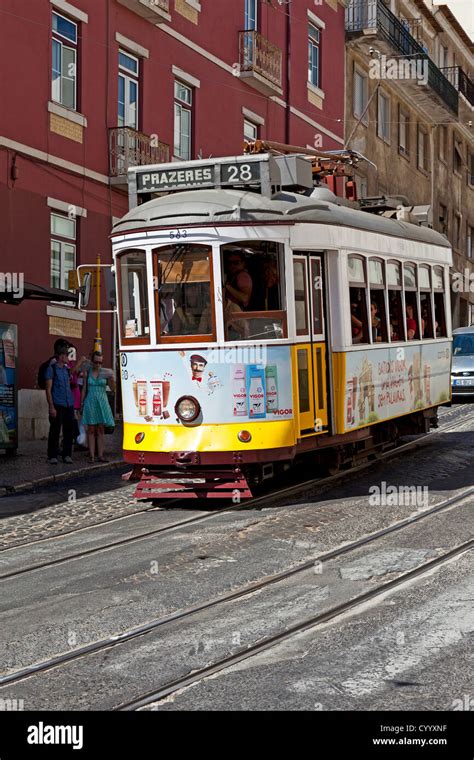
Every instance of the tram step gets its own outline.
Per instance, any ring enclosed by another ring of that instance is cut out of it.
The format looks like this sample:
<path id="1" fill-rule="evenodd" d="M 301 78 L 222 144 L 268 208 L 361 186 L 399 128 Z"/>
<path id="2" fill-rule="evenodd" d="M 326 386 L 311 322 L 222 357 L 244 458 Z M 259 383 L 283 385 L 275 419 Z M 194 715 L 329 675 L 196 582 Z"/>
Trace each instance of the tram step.
<path id="1" fill-rule="evenodd" d="M 152 499 L 187 498 L 202 499 L 209 498 L 230 499 L 238 503 L 240 499 L 251 498 L 252 494 L 246 479 L 243 474 L 230 471 L 207 471 L 201 474 L 178 472 L 143 473 L 134 493 L 134 499 Z"/>

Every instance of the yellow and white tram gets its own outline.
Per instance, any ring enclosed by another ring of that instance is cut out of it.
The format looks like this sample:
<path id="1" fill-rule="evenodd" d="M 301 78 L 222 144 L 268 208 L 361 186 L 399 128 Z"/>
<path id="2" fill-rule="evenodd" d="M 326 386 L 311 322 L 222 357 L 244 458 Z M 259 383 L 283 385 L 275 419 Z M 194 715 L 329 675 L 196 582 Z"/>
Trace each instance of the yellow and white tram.
<path id="1" fill-rule="evenodd" d="M 250 485 L 291 464 L 303 453 L 313 462 L 313 472 L 323 465 L 341 466 L 395 440 L 402 433 L 425 432 L 436 420 L 436 407 L 450 398 L 451 330 L 449 300 L 450 247 L 447 239 L 429 228 L 357 210 L 322 186 L 314 188 L 303 157 L 266 154 L 131 169 L 129 183 L 133 208 L 113 228 L 112 241 L 118 293 L 124 429 L 124 457 L 139 478 L 137 498 L 251 495 Z M 135 206 L 139 195 L 153 199 Z"/>

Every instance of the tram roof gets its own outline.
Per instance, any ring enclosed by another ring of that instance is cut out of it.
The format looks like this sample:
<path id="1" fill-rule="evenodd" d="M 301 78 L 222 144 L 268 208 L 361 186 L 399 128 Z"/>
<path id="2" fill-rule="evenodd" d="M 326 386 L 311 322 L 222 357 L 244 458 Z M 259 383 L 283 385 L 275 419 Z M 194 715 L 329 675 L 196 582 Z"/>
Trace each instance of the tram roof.
<path id="1" fill-rule="evenodd" d="M 352 228 L 450 248 L 450 243 L 445 236 L 429 228 L 363 211 L 301 194 L 283 191 L 270 199 L 256 193 L 231 189 L 203 189 L 180 192 L 155 198 L 130 210 L 113 228 L 113 235 L 149 230 L 172 226 L 182 227 L 216 225 L 230 223 L 252 224 L 257 223 L 292 223 L 299 222 L 325 224 Z"/>

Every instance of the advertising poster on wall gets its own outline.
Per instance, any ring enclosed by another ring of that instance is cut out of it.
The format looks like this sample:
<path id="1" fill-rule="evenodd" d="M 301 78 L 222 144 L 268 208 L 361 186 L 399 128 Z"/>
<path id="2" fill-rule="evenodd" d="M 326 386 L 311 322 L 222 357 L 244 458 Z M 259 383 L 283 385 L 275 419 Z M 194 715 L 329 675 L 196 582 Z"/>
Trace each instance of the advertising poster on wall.
<path id="1" fill-rule="evenodd" d="M 16 448 L 18 443 L 17 436 L 17 431 L 16 376 L 17 338 L 17 326 L 9 323 L 0 323 L 0 449 Z"/>
<path id="2" fill-rule="evenodd" d="M 261 353 L 258 349 L 210 349 L 157 351 L 151 352 L 127 352 L 121 354 L 124 421 L 132 423 L 143 423 L 173 425 L 181 424 L 174 411 L 175 405 L 182 396 L 191 396 L 198 401 L 202 411 L 201 424 L 215 424 L 250 421 L 268 422 L 277 419 L 293 419 L 290 350 L 288 346 L 265 347 Z"/>
<path id="3" fill-rule="evenodd" d="M 437 343 L 408 345 L 405 347 L 372 349 L 351 352 L 346 355 L 346 390 L 344 423 L 347 430 L 388 419 L 407 413 L 442 403 L 448 400 L 450 393 L 451 342 L 438 342 Z"/>

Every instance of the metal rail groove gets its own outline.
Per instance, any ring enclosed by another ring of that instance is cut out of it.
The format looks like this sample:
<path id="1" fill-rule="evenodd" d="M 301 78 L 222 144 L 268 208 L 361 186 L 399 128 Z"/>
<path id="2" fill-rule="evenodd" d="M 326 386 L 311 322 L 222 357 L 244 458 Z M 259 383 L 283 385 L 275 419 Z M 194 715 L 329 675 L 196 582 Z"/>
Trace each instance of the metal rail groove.
<path id="1" fill-rule="evenodd" d="M 173 613 L 130 630 L 87 645 L 71 652 L 56 656 L 40 663 L 25 668 L 0 678 L 0 687 L 17 682 L 88 655 L 105 650 L 147 634 L 168 623 L 184 619 L 203 611 L 244 597 L 310 569 L 314 566 L 315 562 L 324 562 L 337 558 L 424 519 L 460 503 L 474 494 L 474 486 L 442 502 L 429 509 L 412 516 L 346 544 L 321 554 L 294 567 L 246 585 L 229 593 Z"/>
<path id="2" fill-rule="evenodd" d="M 295 494 L 308 488 L 316 486 L 323 487 L 339 481 L 370 468 L 379 462 L 418 448 L 426 444 L 431 437 L 458 427 L 466 421 L 462 420 L 442 429 L 438 429 L 418 440 L 409 442 L 379 454 L 373 459 L 351 468 L 324 478 L 315 478 L 254 498 L 243 504 L 236 504 L 208 513 L 199 515 L 159 528 L 93 548 L 81 551 L 53 560 L 39 563 L 14 571 L 0 575 L 0 582 L 34 571 L 56 566 L 64 563 L 96 554 L 106 550 L 113 549 L 143 540 L 159 534 L 169 533 L 192 524 L 211 520 L 223 514 L 239 511 L 245 511 L 261 507 L 268 503 L 271 507 L 275 499 Z M 50 537 L 33 542 L 28 542 L 2 550 L 11 551 L 43 541 L 48 541 L 63 535 Z M 89 528 L 81 528 L 78 532 Z M 102 523 L 107 524 L 113 520 Z"/>
<path id="3" fill-rule="evenodd" d="M 445 553 L 439 557 L 424 564 L 419 567 L 362 594 L 325 612 L 307 619 L 295 625 L 283 632 L 276 634 L 205 667 L 195 671 L 190 675 L 170 682 L 129 702 L 122 703 L 113 708 L 113 711 L 133 711 L 165 698 L 175 692 L 199 682 L 206 678 L 263 652 L 282 642 L 310 629 L 326 623 L 367 602 L 385 594 L 410 580 L 418 577 L 446 563 L 455 557 L 461 555 L 474 547 L 474 540 L 470 540 Z"/>

